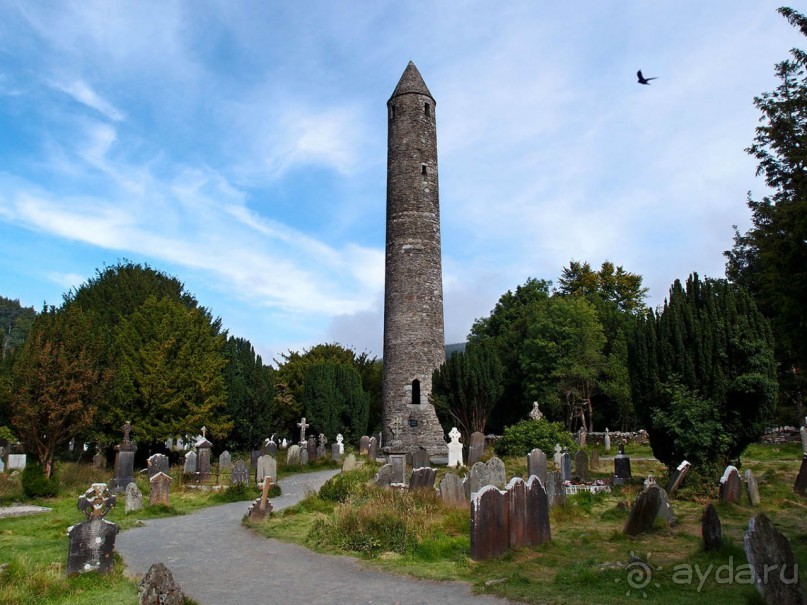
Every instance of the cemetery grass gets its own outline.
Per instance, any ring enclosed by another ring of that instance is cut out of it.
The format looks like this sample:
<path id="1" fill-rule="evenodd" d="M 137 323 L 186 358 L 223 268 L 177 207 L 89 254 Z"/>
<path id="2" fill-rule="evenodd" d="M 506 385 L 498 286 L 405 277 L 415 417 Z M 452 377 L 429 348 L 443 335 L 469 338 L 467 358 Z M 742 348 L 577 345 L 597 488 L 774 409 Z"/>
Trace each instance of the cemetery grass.
<path id="1" fill-rule="evenodd" d="M 789 539 L 801 572 L 802 585 L 807 586 L 807 502 L 791 492 L 800 461 L 800 444 L 780 446 L 754 445 L 745 452 L 742 471 L 750 467 L 759 483 L 762 506 L 717 504 L 717 481 L 686 486 L 670 500 L 679 522 L 672 528 L 657 524 L 652 532 L 633 538 L 621 533 L 631 504 L 641 488 L 641 478 L 608 494 L 570 496 L 566 506 L 551 511 L 552 542 L 533 548 L 516 550 L 492 561 L 477 562 L 470 559 L 469 511 L 446 508 L 428 499 L 417 511 L 411 503 L 396 503 L 389 493 L 369 487 L 346 497 L 344 504 L 311 495 L 298 505 L 277 514 L 263 524 L 251 524 L 260 534 L 302 545 L 324 553 L 353 555 L 378 569 L 432 580 L 458 580 L 471 583 L 477 592 L 494 594 L 521 602 L 575 605 L 592 603 L 619 604 L 632 601 L 671 604 L 715 601 L 724 604 L 752 604 L 761 602 L 749 580 L 742 540 L 751 516 L 763 511 Z M 702 548 L 701 515 L 705 504 L 714 500 L 722 524 L 723 546 L 719 552 L 705 553 Z M 667 484 L 666 469 L 656 460 L 636 460 L 632 463 L 634 478 L 652 474 L 663 487 Z M 414 522 L 404 529 L 391 523 L 387 512 L 395 506 L 407 506 Z M 526 462 L 521 459 L 507 459 L 508 476 L 526 474 Z M 606 478 L 609 461 L 592 478 Z M 372 538 L 361 541 L 354 537 L 358 530 Z M 372 467 L 363 470 L 362 481 L 372 476 Z M 363 520 L 365 526 L 357 528 L 357 520 Z"/>

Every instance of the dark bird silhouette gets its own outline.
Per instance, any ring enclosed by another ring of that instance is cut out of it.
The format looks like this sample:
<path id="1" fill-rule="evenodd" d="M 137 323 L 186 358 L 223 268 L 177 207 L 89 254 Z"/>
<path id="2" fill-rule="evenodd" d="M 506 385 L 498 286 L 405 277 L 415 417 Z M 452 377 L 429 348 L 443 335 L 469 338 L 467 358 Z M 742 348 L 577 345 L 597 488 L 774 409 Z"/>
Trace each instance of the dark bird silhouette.
<path id="1" fill-rule="evenodd" d="M 641 84 L 645 85 L 649 85 L 650 81 L 650 80 L 657 79 L 657 77 L 653 77 L 647 78 L 643 77 L 641 70 L 639 70 L 638 72 L 637 70 L 638 83 Z"/>

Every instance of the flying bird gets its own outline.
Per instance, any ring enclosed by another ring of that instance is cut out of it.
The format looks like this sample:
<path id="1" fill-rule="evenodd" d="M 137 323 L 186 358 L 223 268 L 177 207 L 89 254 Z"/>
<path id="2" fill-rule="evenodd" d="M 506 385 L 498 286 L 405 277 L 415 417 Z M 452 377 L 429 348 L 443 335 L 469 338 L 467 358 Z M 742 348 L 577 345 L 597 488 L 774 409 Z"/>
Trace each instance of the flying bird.
<path id="1" fill-rule="evenodd" d="M 638 72 L 637 70 L 638 83 L 641 84 L 645 85 L 649 85 L 650 81 L 650 80 L 657 79 L 657 77 L 653 77 L 647 78 L 643 77 L 641 70 L 639 70 Z"/>

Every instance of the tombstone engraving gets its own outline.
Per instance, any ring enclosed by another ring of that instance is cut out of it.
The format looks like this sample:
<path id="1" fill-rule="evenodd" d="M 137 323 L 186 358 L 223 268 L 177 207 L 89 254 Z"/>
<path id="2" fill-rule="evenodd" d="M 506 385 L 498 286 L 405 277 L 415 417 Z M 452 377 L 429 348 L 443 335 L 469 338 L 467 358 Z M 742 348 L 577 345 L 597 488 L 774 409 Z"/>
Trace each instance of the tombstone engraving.
<path id="1" fill-rule="evenodd" d="M 306 449 L 308 457 L 308 462 L 315 462 L 317 459 L 317 449 L 318 449 L 316 437 L 312 435 L 308 439 L 306 445 Z"/>
<path id="2" fill-rule="evenodd" d="M 628 535 L 638 535 L 650 530 L 653 526 L 658 515 L 663 499 L 662 494 L 663 490 L 655 483 L 652 483 L 639 493 L 630 512 L 629 517 L 622 532 Z"/>
<path id="3" fill-rule="evenodd" d="M 598 470 L 600 465 L 598 450 L 593 448 L 590 459 L 589 466 L 591 470 Z"/>
<path id="4" fill-rule="evenodd" d="M 369 452 L 370 440 L 370 436 L 362 436 L 360 440 L 359 449 L 359 454 L 362 455 L 367 456 Z"/>
<path id="5" fill-rule="evenodd" d="M 467 500 L 465 494 L 463 483 L 459 476 L 452 473 L 446 473 L 440 483 L 440 492 L 443 503 L 449 506 L 463 508 L 467 505 Z"/>
<path id="6" fill-rule="evenodd" d="M 550 507 L 563 506 L 566 502 L 566 496 L 563 479 L 560 471 L 552 471 L 548 473 L 547 480 L 545 487 L 549 504 Z"/>
<path id="7" fill-rule="evenodd" d="M 219 472 L 222 473 L 230 472 L 232 468 L 232 463 L 231 454 L 225 450 L 220 454 L 219 459 Z"/>
<path id="8" fill-rule="evenodd" d="M 681 464 L 680 463 L 670 478 L 667 490 L 668 494 L 673 494 L 680 486 L 683 482 L 691 467 L 691 464 L 685 460 Z"/>
<path id="9" fill-rule="evenodd" d="M 172 481 L 171 477 L 164 473 L 160 472 L 150 478 L 150 499 L 149 501 L 151 506 L 161 505 L 166 507 L 170 506 L 170 486 Z"/>
<path id="10" fill-rule="evenodd" d="M 138 585 L 139 605 L 182 605 L 186 602 L 184 594 L 179 586 L 175 581 L 171 572 L 163 563 L 159 562 L 151 565 L 146 574 Z"/>
<path id="11" fill-rule="evenodd" d="M 448 468 L 456 468 L 463 465 L 463 447 L 460 441 L 461 434 L 457 428 L 453 427 L 449 434 L 450 441 L 448 445 Z"/>
<path id="12" fill-rule="evenodd" d="M 147 470 L 149 479 L 159 472 L 168 473 L 169 471 L 169 461 L 168 456 L 159 453 L 153 455 L 147 459 Z"/>
<path id="13" fill-rule="evenodd" d="M 405 484 L 406 478 L 407 467 L 405 454 L 388 454 L 388 463 L 393 467 L 393 474 L 391 482 L 393 484 Z"/>
<path id="14" fill-rule="evenodd" d="M 766 605 L 804 605 L 804 595 L 799 580 L 798 568 L 788 539 L 778 531 L 767 517 L 760 513 L 751 519 L 744 537 L 744 548 L 747 559 L 751 566 L 756 588 Z"/>
<path id="15" fill-rule="evenodd" d="M 115 506 L 115 496 L 110 494 L 105 483 L 96 483 L 78 498 L 78 507 L 88 519 L 68 528 L 69 545 L 67 567 L 67 576 L 93 571 L 104 574 L 112 571 L 115 537 L 118 532 L 118 526 L 102 518 Z"/>
<path id="16" fill-rule="evenodd" d="M 355 456 L 353 453 L 349 453 L 345 458 L 342 467 L 342 472 L 348 472 L 357 469 L 357 461 Z"/>
<path id="17" fill-rule="evenodd" d="M 135 512 L 143 509 L 143 496 L 135 482 L 133 482 L 126 486 L 125 493 L 125 513 Z"/>
<path id="18" fill-rule="evenodd" d="M 485 435 L 478 431 L 471 434 L 469 446 L 468 462 L 468 466 L 472 466 L 476 463 L 480 461 L 483 456 L 485 448 Z"/>
<path id="19" fill-rule="evenodd" d="M 471 559 L 476 560 L 484 560 L 503 555 L 509 548 L 509 499 L 508 494 L 491 485 L 487 485 L 471 496 L 471 530 L 470 541 Z"/>
<path id="20" fill-rule="evenodd" d="M 709 503 L 704 509 L 701 522 L 702 526 L 702 535 L 705 551 L 716 551 L 720 549 L 722 541 L 722 527 L 717 513 L 712 503 Z"/>
<path id="21" fill-rule="evenodd" d="M 376 486 L 384 488 L 389 487 L 393 482 L 395 470 L 391 464 L 387 463 L 380 467 L 374 478 L 374 482 Z"/>
<path id="22" fill-rule="evenodd" d="M 798 495 L 803 496 L 807 495 L 807 454 L 805 454 L 802 460 L 800 467 L 794 486 L 794 492 Z"/>
<path id="23" fill-rule="evenodd" d="M 415 468 L 428 467 L 431 463 L 429 454 L 425 449 L 419 448 L 412 453 L 412 467 Z"/>
<path id="24" fill-rule="evenodd" d="M 197 472 L 197 454 L 192 451 L 186 452 L 183 470 L 184 474 L 191 474 Z"/>
<path id="25" fill-rule="evenodd" d="M 374 436 L 370 438 L 369 443 L 368 451 L 367 455 L 369 460 L 375 461 L 377 457 L 378 453 L 378 439 Z"/>
<path id="26" fill-rule="evenodd" d="M 740 503 L 742 491 L 742 481 L 736 467 L 729 465 L 725 470 L 723 475 L 720 480 L 719 494 L 721 502 L 736 504 Z"/>
<path id="27" fill-rule="evenodd" d="M 575 475 L 584 482 L 588 482 L 589 478 L 589 463 L 588 456 L 585 450 L 581 449 L 575 455 Z"/>
<path id="28" fill-rule="evenodd" d="M 760 505 L 760 497 L 758 484 L 751 470 L 752 469 L 746 469 L 744 473 L 745 477 L 745 486 L 750 505 L 755 507 Z"/>
<path id="29" fill-rule="evenodd" d="M 256 469 L 256 483 L 260 484 L 264 482 L 265 477 L 270 476 L 276 483 L 277 479 L 277 463 L 274 457 L 267 454 L 259 458 Z"/>
<path id="30" fill-rule="evenodd" d="M 409 490 L 422 489 L 433 489 L 436 477 L 436 469 L 428 467 L 413 468 L 409 483 Z"/>
<path id="31" fill-rule="evenodd" d="M 249 481 L 249 468 L 244 460 L 238 459 L 233 465 L 230 478 L 230 483 L 232 487 L 240 484 L 247 484 Z"/>
<path id="32" fill-rule="evenodd" d="M 564 482 L 571 481 L 572 477 L 572 465 L 571 456 L 568 451 L 564 451 L 561 457 L 561 477 Z"/>
<path id="33" fill-rule="evenodd" d="M 287 451 L 287 455 L 286 464 L 290 466 L 293 465 L 300 465 L 300 455 L 301 449 L 298 445 L 294 444 L 290 445 Z"/>
<path id="34" fill-rule="evenodd" d="M 123 441 L 115 447 L 116 452 L 114 473 L 115 471 L 115 476 L 111 483 L 111 491 L 114 493 L 120 493 L 124 491 L 127 485 L 134 480 L 133 474 L 135 453 L 137 448 L 131 440 L 129 435 L 133 427 L 128 421 L 121 428 L 124 433 Z"/>
<path id="35" fill-rule="evenodd" d="M 545 453 L 536 447 L 528 455 L 528 477 L 537 476 L 545 485 L 547 478 L 547 458 Z"/>

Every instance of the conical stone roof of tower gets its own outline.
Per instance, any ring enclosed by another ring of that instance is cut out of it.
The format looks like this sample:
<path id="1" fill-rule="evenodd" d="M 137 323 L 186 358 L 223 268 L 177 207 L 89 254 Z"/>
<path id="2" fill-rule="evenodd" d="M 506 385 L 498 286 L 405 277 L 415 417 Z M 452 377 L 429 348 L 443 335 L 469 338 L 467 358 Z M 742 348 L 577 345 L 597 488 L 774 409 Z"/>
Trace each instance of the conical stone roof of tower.
<path id="1" fill-rule="evenodd" d="M 434 99 L 430 92 L 417 68 L 411 60 L 404 71 L 402 76 L 393 93 L 391 98 L 406 94 L 419 94 L 428 96 Z"/>

